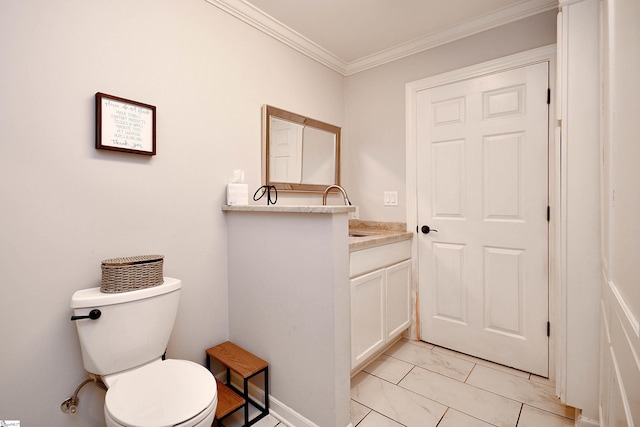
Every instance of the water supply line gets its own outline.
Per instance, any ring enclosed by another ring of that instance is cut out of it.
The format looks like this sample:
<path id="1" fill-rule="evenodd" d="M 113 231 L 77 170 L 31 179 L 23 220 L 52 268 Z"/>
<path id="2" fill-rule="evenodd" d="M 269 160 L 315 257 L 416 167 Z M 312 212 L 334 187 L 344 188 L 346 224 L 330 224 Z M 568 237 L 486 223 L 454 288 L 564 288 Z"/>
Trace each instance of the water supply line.
<path id="1" fill-rule="evenodd" d="M 99 387 L 105 390 L 108 388 L 106 386 L 99 377 L 91 373 L 89 378 L 85 380 L 77 387 L 72 396 L 66 399 L 61 405 L 61 411 L 65 413 L 74 414 L 77 412 L 77 407 L 79 403 L 78 395 L 80 390 L 87 384 L 93 382 Z"/>

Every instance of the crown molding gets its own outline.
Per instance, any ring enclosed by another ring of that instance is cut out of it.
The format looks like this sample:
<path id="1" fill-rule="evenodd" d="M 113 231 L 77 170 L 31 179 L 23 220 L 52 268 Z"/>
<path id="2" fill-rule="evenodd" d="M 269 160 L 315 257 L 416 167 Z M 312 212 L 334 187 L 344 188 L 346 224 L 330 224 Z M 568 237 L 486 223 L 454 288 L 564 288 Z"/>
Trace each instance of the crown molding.
<path id="1" fill-rule="evenodd" d="M 345 75 L 350 75 L 391 62 L 409 56 L 488 30 L 541 13 L 558 8 L 558 0 L 529 0 L 478 17 L 458 25 L 396 46 L 369 56 L 348 63 Z"/>
<path id="2" fill-rule="evenodd" d="M 239 19 L 251 26 L 333 70 L 345 76 L 351 75 L 463 38 L 550 10 L 558 8 L 558 0 L 528 0 L 478 17 L 453 27 L 427 35 L 348 63 L 284 24 L 268 15 L 244 0 L 204 0 Z"/>
<path id="3" fill-rule="evenodd" d="M 249 3 L 243 0 L 204 0 L 213 5 L 277 40 L 318 62 L 344 75 L 346 71 L 346 62 L 342 60 L 327 50 L 323 48 L 279 21 L 273 18 Z"/>

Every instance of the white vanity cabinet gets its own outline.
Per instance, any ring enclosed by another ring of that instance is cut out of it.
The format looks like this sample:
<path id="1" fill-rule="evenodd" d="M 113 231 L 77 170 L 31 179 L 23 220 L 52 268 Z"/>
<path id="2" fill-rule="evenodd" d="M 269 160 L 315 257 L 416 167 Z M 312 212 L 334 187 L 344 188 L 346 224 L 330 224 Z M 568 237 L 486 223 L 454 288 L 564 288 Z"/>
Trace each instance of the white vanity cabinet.
<path id="1" fill-rule="evenodd" d="M 383 347 L 386 342 L 384 310 L 385 312 L 385 269 L 380 269 L 373 272 L 351 279 L 351 370 L 355 368 Z"/>
<path id="2" fill-rule="evenodd" d="M 386 289 L 386 316 L 385 323 L 386 338 L 388 342 L 399 335 L 410 326 L 410 296 L 411 274 L 411 260 L 406 260 L 385 269 Z"/>
<path id="3" fill-rule="evenodd" d="M 351 366 L 352 372 L 364 364 L 374 355 L 410 326 L 411 246 L 408 240 L 350 252 L 351 321 Z"/>

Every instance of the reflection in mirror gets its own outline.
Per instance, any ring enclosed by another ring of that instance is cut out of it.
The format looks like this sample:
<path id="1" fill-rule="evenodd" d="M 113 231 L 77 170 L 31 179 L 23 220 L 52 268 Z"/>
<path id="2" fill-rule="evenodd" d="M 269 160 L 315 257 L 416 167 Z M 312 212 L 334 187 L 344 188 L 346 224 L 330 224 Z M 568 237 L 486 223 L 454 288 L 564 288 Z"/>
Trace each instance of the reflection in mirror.
<path id="1" fill-rule="evenodd" d="M 316 184 L 332 183 L 335 176 L 336 164 L 334 155 L 335 151 L 336 138 L 336 134 L 327 131 L 306 126 L 303 133 L 303 151 L 302 178 L 301 183 Z"/>
<path id="2" fill-rule="evenodd" d="M 266 105 L 263 108 L 263 140 L 262 147 L 263 169 L 263 185 L 272 185 L 282 191 L 309 192 L 322 192 L 328 185 L 339 184 L 340 128 L 335 126 Z"/>

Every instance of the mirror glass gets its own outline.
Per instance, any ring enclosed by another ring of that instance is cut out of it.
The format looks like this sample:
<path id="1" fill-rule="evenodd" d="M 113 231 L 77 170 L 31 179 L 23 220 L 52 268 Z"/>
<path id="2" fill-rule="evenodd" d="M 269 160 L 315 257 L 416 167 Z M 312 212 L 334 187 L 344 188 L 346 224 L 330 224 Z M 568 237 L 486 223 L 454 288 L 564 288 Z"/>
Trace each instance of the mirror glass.
<path id="1" fill-rule="evenodd" d="M 328 185 L 339 184 L 340 129 L 339 127 L 266 105 L 263 108 L 263 136 L 262 151 L 263 169 L 262 173 L 263 184 L 275 186 L 279 190 L 297 192 L 322 192 Z"/>

